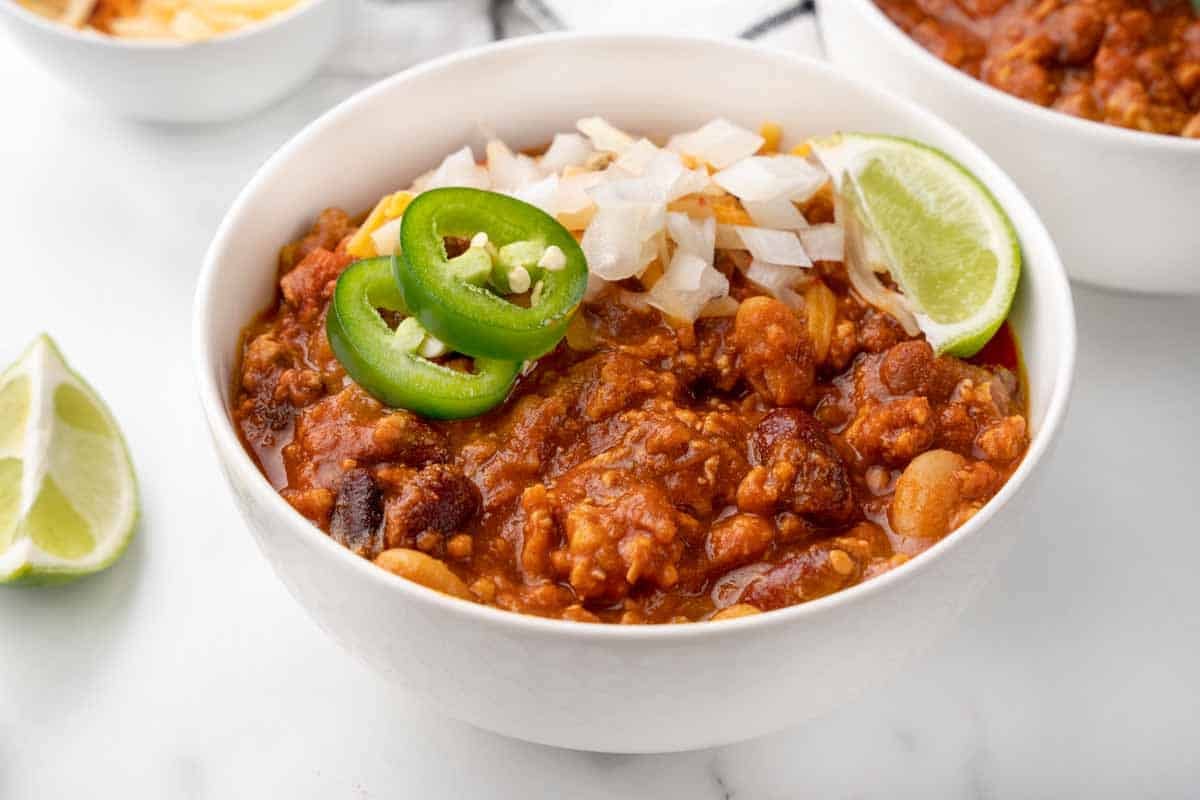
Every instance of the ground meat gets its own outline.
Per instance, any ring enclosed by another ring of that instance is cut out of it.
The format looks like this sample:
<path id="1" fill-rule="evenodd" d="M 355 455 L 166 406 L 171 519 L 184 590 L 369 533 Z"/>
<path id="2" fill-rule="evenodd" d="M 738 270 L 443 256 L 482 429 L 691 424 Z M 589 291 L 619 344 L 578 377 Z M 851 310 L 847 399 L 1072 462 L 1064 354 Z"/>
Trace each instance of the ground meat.
<path id="1" fill-rule="evenodd" d="M 740 602 L 749 603 L 763 610 L 769 610 L 815 599 L 830 594 L 858 581 L 865 565 L 859 558 L 829 542 L 823 542 L 814 545 L 782 561 L 749 583 L 740 597 Z"/>
<path id="2" fill-rule="evenodd" d="M 799 316 L 780 301 L 759 295 L 742 302 L 735 318 L 734 341 L 740 371 L 756 392 L 774 406 L 793 406 L 802 403 L 812 387 L 814 379 L 814 365 L 806 325 Z"/>
<path id="3" fill-rule="evenodd" d="M 678 580 L 677 564 L 683 545 L 677 538 L 678 514 L 660 487 L 621 470 L 599 470 L 588 467 L 569 474 L 555 488 L 533 487 L 527 491 L 522 503 L 525 514 L 525 547 L 522 557 L 523 566 L 539 577 L 546 571 L 568 582 L 577 595 L 587 601 L 611 602 L 625 597 L 633 586 L 643 581 L 660 588 L 671 588 Z"/>
<path id="4" fill-rule="evenodd" d="M 289 304 L 310 313 L 319 313 L 321 307 L 330 297 L 337 278 L 353 259 L 349 255 L 318 248 L 309 253 L 296 267 L 281 278 L 280 285 L 283 298 Z"/>
<path id="5" fill-rule="evenodd" d="M 1009 462 L 1020 456 L 1027 444 L 1026 423 L 1023 417 L 1014 415 L 998 420 L 982 430 L 976 440 L 976 444 L 985 458 L 998 462 Z"/>
<path id="6" fill-rule="evenodd" d="M 720 520 L 709 531 L 706 549 L 712 571 L 717 574 L 759 560 L 771 545 L 775 535 L 774 527 L 769 519 L 753 514 L 740 513 Z"/>
<path id="7" fill-rule="evenodd" d="M 272 391 L 281 371 L 291 366 L 294 357 L 289 347 L 270 334 L 262 334 L 251 340 L 246 347 L 243 354 L 242 377 L 241 383 L 244 390 L 250 393 L 259 394 L 265 389 Z"/>
<path id="8" fill-rule="evenodd" d="M 280 271 L 286 273 L 313 251 L 320 249 L 335 251 L 342 240 L 354 232 L 355 226 L 346 212 L 337 208 L 330 208 L 321 212 L 311 229 L 303 238 L 284 248 L 280 256 Z"/>
<path id="9" fill-rule="evenodd" d="M 882 464 L 892 466 L 902 466 L 932 445 L 936 434 L 936 425 L 929 400 L 923 396 L 893 400 L 864 407 L 845 432 L 844 439 L 854 450 L 862 464 Z"/>
<path id="10" fill-rule="evenodd" d="M 335 502 L 335 495 L 331 490 L 321 488 L 311 489 L 284 489 L 281 494 L 296 510 L 319 527 L 326 527 L 330 524 L 330 520 Z"/>
<path id="11" fill-rule="evenodd" d="M 387 548 L 413 547 L 421 534 L 428 532 L 443 534 L 459 531 L 475 517 L 481 506 L 480 492 L 459 467 L 445 464 L 430 464 L 413 473 L 399 488 L 398 493 L 388 499 L 385 507 L 384 534 Z"/>
<path id="12" fill-rule="evenodd" d="M 295 408 L 300 408 L 311 404 L 319 400 L 324 394 L 324 384 L 319 372 L 309 369 L 288 369 L 281 373 L 273 395 L 278 402 L 286 401 Z"/>
<path id="13" fill-rule="evenodd" d="M 293 441 L 283 449 L 283 463 L 293 479 L 335 490 L 347 464 L 394 462 L 415 466 L 447 459 L 447 446 L 443 435 L 411 413 L 404 411 L 389 411 L 355 384 L 304 409 L 297 416 Z"/>
<path id="14" fill-rule="evenodd" d="M 870 308 L 863 318 L 858 329 L 858 343 L 861 350 L 871 353 L 880 353 L 894 346 L 906 338 L 903 328 L 889 315 Z"/>
<path id="15" fill-rule="evenodd" d="M 683 347 L 669 363 L 670 369 L 690 390 L 699 395 L 715 390 L 721 392 L 731 392 L 738 384 L 741 378 L 733 341 L 734 323 L 732 318 L 720 317 L 698 320 L 693 329 L 693 340 L 687 347 Z"/>
<path id="16" fill-rule="evenodd" d="M 595 376 L 589 378 L 588 390 L 583 395 L 583 411 L 589 420 L 596 421 L 604 419 L 622 410 L 636 407 L 642 400 L 654 396 L 674 396 L 678 384 L 672 374 L 650 369 L 638 360 L 622 353 L 609 354 L 584 362 L 595 367 Z"/>
<path id="17" fill-rule="evenodd" d="M 824 429 L 812 416 L 798 409 L 777 409 L 766 416 L 756 429 L 752 441 L 757 463 L 737 488 L 737 504 L 742 510 L 763 514 L 772 514 L 780 510 L 787 510 L 821 524 L 837 524 L 849 521 L 856 513 L 853 490 L 846 466 Z"/>
<path id="18" fill-rule="evenodd" d="M 383 548 L 380 524 L 383 518 L 382 494 L 367 469 L 356 468 L 347 471 L 343 476 L 338 490 L 329 525 L 330 536 L 344 546 L 363 557 L 373 559 Z"/>
<path id="19" fill-rule="evenodd" d="M 622 431 L 620 439 L 605 441 L 606 448 L 586 463 L 594 467 L 628 469 L 644 480 L 659 482 L 673 504 L 699 517 L 709 518 L 724 505 L 734 501 L 734 489 L 750 468 L 743 449 L 747 431 L 744 420 L 730 412 L 715 411 L 699 413 L 679 408 L 672 403 L 663 403 L 644 410 L 626 412 L 614 421 L 614 427 Z"/>

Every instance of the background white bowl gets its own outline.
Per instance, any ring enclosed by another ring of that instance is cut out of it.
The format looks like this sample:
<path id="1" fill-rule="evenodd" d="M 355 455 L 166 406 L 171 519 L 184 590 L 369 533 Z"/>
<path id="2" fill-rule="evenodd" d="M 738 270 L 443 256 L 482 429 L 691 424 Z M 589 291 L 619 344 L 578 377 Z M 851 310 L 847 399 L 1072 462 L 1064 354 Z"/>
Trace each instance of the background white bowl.
<path id="1" fill-rule="evenodd" d="M 20 44 L 52 74 L 85 96 L 126 116 L 154 122 L 212 122 L 234 118 L 264 107 L 309 79 L 330 53 L 340 37 L 341 13 L 338 0 L 301 0 L 296 7 L 247 28 L 200 42 L 168 42 L 121 39 L 73 29 L 44 19 L 11 0 L 0 0 L 0 19 Z"/>
<path id="2" fill-rule="evenodd" d="M 819 0 L 822 33 L 830 60 L 847 72 L 915 99 L 963 130 L 992 156 L 1030 197 L 1053 234 L 1070 276 L 1105 287 L 1148 292 L 1200 293 L 1200 226 L 1196 220 L 1200 201 L 1200 141 L 1132 131 L 1077 118 L 1010 96 L 953 68 L 925 50 L 891 22 L 871 0 Z"/>
<path id="3" fill-rule="evenodd" d="M 981 151 L 947 125 L 907 101 L 844 77 L 821 63 L 736 42 L 683 38 L 562 35 L 522 39 L 451 57 L 393 77 L 341 105 L 307 128 L 271 159 L 242 193 L 222 224 L 206 258 L 194 308 L 194 354 L 204 407 L 220 459 L 258 542 L 279 576 L 321 626 L 350 651 L 452 716 L 511 736 L 572 748 L 620 752 L 676 751 L 733 742 L 778 729 L 837 705 L 885 678 L 945 629 L 979 589 L 1022 527 L 1036 524 L 1025 484 L 1046 452 L 1065 411 L 1074 358 L 1074 319 L 1069 288 L 1049 236 L 1015 186 Z M 388 574 L 345 550 L 307 522 L 275 493 L 245 453 L 229 418 L 230 389 L 240 329 L 274 297 L 276 252 L 328 205 L 365 210 L 381 195 L 407 183 L 463 143 L 479 144 L 481 124 L 518 147 L 538 144 L 594 113 L 628 129 L 660 136 L 722 116 L 752 126 L 767 118 L 781 122 L 792 138 L 850 128 L 913 136 L 953 153 L 989 186 L 1012 217 L 1025 249 L 1026 269 L 1011 318 L 1025 351 L 1030 386 L 1031 448 L 1014 477 L 981 513 L 918 559 L 872 582 L 809 604 L 725 623 L 651 627 L 584 625 L 532 618 L 457 601 Z"/>

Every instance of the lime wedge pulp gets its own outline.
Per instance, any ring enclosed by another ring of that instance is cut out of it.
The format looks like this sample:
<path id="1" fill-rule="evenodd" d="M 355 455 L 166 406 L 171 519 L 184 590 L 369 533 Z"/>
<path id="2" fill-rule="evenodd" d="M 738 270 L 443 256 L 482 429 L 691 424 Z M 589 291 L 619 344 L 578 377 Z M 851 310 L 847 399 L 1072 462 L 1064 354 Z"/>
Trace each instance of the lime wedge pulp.
<path id="1" fill-rule="evenodd" d="M 1007 317 L 1021 274 L 1021 249 L 1011 221 L 981 182 L 956 161 L 940 151 L 910 140 L 874 134 L 843 133 L 812 141 L 813 149 L 833 178 L 838 193 L 852 193 L 868 227 L 883 251 L 891 274 L 912 307 L 918 323 L 935 350 L 967 358 L 983 347 Z"/>
<path id="2" fill-rule="evenodd" d="M 115 420 L 93 390 L 68 367 L 54 343 L 44 334 L 34 341 L 17 362 L 0 374 L 0 583 L 58 583 L 102 570 L 119 557 L 132 537 L 138 512 L 136 481 L 126 446 Z"/>

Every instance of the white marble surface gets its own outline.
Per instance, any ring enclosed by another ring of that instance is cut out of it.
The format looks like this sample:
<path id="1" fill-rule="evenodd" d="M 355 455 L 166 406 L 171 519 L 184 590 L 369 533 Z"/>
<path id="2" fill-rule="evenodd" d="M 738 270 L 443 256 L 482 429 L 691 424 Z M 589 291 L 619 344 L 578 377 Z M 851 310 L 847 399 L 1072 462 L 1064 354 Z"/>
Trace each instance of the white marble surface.
<path id="1" fill-rule="evenodd" d="M 128 555 L 108 573 L 63 588 L 0 591 L 0 799 L 93 797 L 158 798 L 613 797 L 699 798 L 896 797 L 1195 797 L 1200 791 L 1197 678 L 1200 674 L 1200 492 L 1197 488 L 1200 299 L 1128 297 L 1076 287 L 1080 340 L 1077 392 L 1059 447 L 1045 467 L 1054 479 L 1039 526 L 1028 531 L 984 597 L 940 646 L 881 690 L 828 717 L 767 738 L 719 750 L 671 756 L 619 757 L 573 753 L 506 740 L 445 719 L 379 681 L 318 632 L 275 580 L 237 517 L 207 442 L 189 365 L 189 310 L 194 280 L 209 237 L 240 186 L 291 132 L 357 88 L 362 80 L 324 76 L 255 119 L 227 126 L 184 129 L 140 126 L 111 118 L 46 79 L 35 66 L 0 40 L 0 229 L 3 233 L 0 363 L 9 361 L 39 329 L 50 330 L 75 364 L 107 398 L 126 430 L 142 482 L 145 520 Z"/>

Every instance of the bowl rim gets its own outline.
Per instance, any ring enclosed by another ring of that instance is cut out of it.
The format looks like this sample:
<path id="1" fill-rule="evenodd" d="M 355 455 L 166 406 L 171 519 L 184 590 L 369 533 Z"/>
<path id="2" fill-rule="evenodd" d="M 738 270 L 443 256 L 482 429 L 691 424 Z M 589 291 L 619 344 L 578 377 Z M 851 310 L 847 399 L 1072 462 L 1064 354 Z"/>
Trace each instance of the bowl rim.
<path id="1" fill-rule="evenodd" d="M 867 23 L 895 42 L 899 42 L 915 59 L 938 72 L 943 79 L 974 92 L 1015 112 L 1049 125 L 1058 125 L 1081 134 L 1106 139 L 1112 143 L 1182 152 L 1195 156 L 1200 148 L 1200 139 L 1124 128 L 1106 123 L 1078 117 L 1016 97 L 983 81 L 966 74 L 943 61 L 920 45 L 888 18 L 873 0 L 824 0 L 825 3 L 852 3 L 865 15 Z"/>
<path id="2" fill-rule="evenodd" d="M 24 7 L 18 0 L 0 0 L 0 8 L 14 19 L 26 24 L 83 44 L 133 52 L 156 52 L 199 49 L 254 36 L 285 24 L 293 18 L 302 15 L 316 6 L 335 0 L 299 0 L 292 6 L 261 21 L 202 40 L 141 39 L 120 37 L 61 24 L 41 16 Z"/>
<path id="3" fill-rule="evenodd" d="M 520 37 L 454 53 L 400 72 L 361 90 L 308 124 L 270 157 L 242 189 L 219 226 L 205 256 L 194 295 L 192 353 L 201 402 L 214 444 L 227 472 L 230 488 L 252 494 L 255 504 L 268 511 L 272 524 L 288 528 L 289 534 L 308 538 L 314 545 L 384 591 L 396 592 L 466 624 L 497 625 L 514 634 L 612 642 L 652 640 L 677 641 L 726 635 L 746 635 L 822 614 L 835 607 L 852 605 L 918 577 L 943 556 L 980 531 L 1018 492 L 1049 450 L 1065 416 L 1073 380 L 1076 349 L 1075 315 L 1070 286 L 1053 241 L 1036 211 L 1010 177 L 961 132 L 907 98 L 843 74 L 828 63 L 774 47 L 710 36 L 647 34 L 594 34 L 566 32 Z M 1048 255 L 1045 265 L 1050 323 L 1056 326 L 1057 362 L 1044 420 L 1019 466 L 998 493 L 969 521 L 915 558 L 879 576 L 807 603 L 731 620 L 687 624 L 637 625 L 591 624 L 539 617 L 459 600 L 386 572 L 340 545 L 302 516 L 273 488 L 245 450 L 221 396 L 221 383 L 228 387 L 233 376 L 217 374 L 222 356 L 209 343 L 217 269 L 231 240 L 232 229 L 246 212 L 251 200 L 304 145 L 356 115 L 357 110 L 397 87 L 462 63 L 491 58 L 499 54 L 549 47 L 600 48 L 633 45 L 650 48 L 699 47 L 798 67 L 813 74 L 813 78 L 851 82 L 869 96 L 903 106 L 921 122 L 958 141 L 995 173 L 992 185 L 1001 184 L 1006 193 L 1015 198 L 1028 222 L 1017 232 L 1042 239 Z"/>

